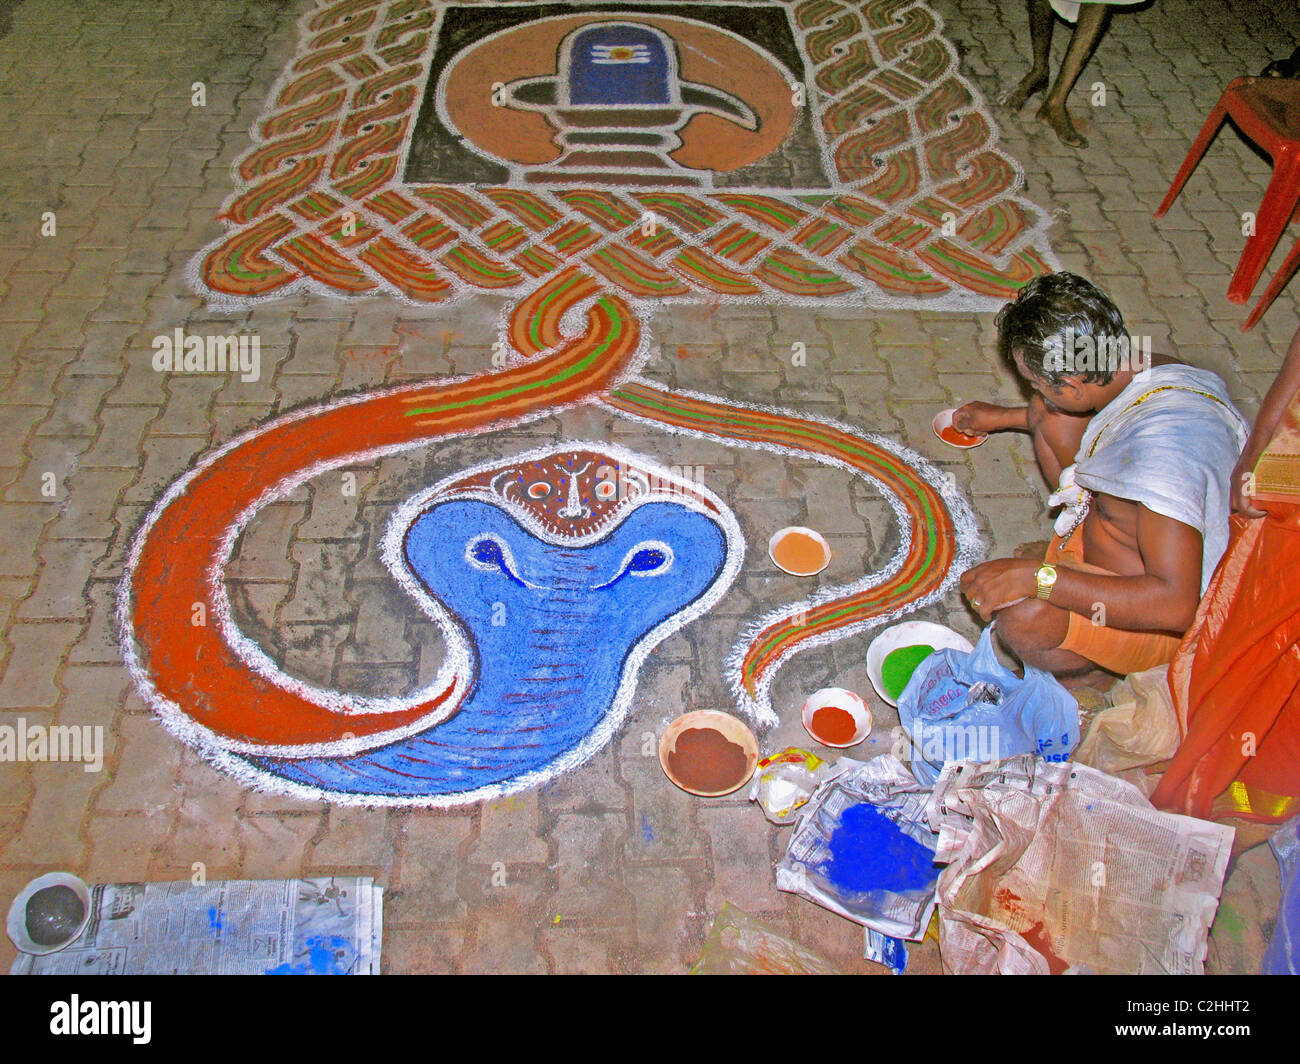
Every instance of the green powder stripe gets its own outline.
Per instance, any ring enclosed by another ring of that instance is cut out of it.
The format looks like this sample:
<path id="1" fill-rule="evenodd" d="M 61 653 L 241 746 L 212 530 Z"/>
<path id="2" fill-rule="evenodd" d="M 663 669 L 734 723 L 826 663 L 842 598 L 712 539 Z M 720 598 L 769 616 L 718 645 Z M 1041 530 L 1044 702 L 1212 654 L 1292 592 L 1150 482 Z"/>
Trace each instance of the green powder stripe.
<path id="1" fill-rule="evenodd" d="M 607 299 L 603 299 L 598 302 L 610 316 L 612 325 L 609 334 L 590 352 L 579 361 L 563 368 L 556 373 L 543 379 L 479 397 L 433 407 L 416 408 L 406 412 L 405 416 L 436 414 L 476 406 L 481 406 L 505 400 L 523 393 L 556 386 L 585 371 L 602 358 L 609 349 L 623 335 L 624 327 L 614 304 Z"/>
<path id="2" fill-rule="evenodd" d="M 917 479 L 906 475 L 912 470 L 906 465 L 892 466 L 885 455 L 833 440 L 825 429 L 818 431 L 803 427 L 808 424 L 786 421 L 777 422 L 775 418 L 760 419 L 735 413 L 724 416 L 710 411 L 687 409 L 667 401 L 657 401 L 649 397 L 622 390 L 611 392 L 612 397 L 635 406 L 655 408 L 694 423 L 709 422 L 735 425 L 756 432 L 777 424 L 789 434 L 808 438 L 825 444 L 829 449 L 858 456 L 871 466 L 889 470 L 899 481 L 910 489 L 921 512 L 923 530 L 930 534 L 924 536 L 924 552 L 919 565 L 912 576 L 897 586 L 896 591 L 906 594 L 930 567 L 937 551 L 939 533 L 942 526 L 935 513 L 928 493 L 918 489 Z M 875 600 L 870 599 L 849 604 L 818 620 L 819 627 L 871 608 Z M 796 633 L 778 628 L 765 642 L 756 648 L 762 657 Z M 757 662 L 747 669 L 751 673 L 757 670 Z"/>
<path id="3" fill-rule="evenodd" d="M 813 285 L 822 285 L 838 283 L 845 283 L 841 277 L 832 273 L 825 273 L 820 277 L 816 277 L 806 271 L 802 271 L 782 263 L 774 257 L 768 257 L 763 261 L 763 266 L 771 269 L 775 272 L 781 272 L 786 274 L 796 281 Z"/>
<path id="4" fill-rule="evenodd" d="M 963 276 L 976 276 L 995 285 L 999 288 L 1008 288 L 1008 280 L 1002 275 L 974 265 L 966 261 L 945 253 L 939 245 L 933 244 L 927 250 L 922 257 L 931 258 L 947 263 Z"/>
<path id="5" fill-rule="evenodd" d="M 568 292 L 581 281 L 581 276 L 575 275 L 567 279 L 563 285 L 552 291 L 544 298 L 529 324 L 528 336 L 536 350 L 541 350 L 546 346 L 540 336 L 540 330 L 541 324 L 545 317 L 544 311 L 556 300 Z"/>
<path id="6" fill-rule="evenodd" d="M 491 270 L 470 258 L 463 250 L 457 249 L 448 253 L 446 257 L 459 263 L 471 271 L 487 278 L 511 280 L 518 277 L 517 271 L 511 270 Z"/>
<path id="7" fill-rule="evenodd" d="M 823 443 L 832 450 L 858 457 L 874 467 L 889 471 L 926 504 L 923 508 L 929 514 L 928 499 L 924 490 L 930 485 L 906 474 L 912 472 L 911 467 L 903 463 L 891 465 L 889 453 L 837 441 L 829 434 L 837 430 L 826 429 L 808 422 L 792 421 L 771 416 L 764 419 L 758 416 L 758 412 L 738 411 L 724 415 L 704 410 L 684 408 L 666 399 L 658 401 L 648 396 L 618 388 L 610 393 L 612 397 L 635 406 L 649 407 L 693 421 L 714 421 L 758 432 L 776 425 L 789 434 L 804 437 L 814 442 Z"/>

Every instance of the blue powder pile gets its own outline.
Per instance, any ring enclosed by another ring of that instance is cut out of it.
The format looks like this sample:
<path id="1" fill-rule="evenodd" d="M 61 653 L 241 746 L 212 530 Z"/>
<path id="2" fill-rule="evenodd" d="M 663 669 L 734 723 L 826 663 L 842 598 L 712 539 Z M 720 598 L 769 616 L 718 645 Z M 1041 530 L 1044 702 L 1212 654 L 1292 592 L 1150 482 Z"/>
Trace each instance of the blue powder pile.
<path id="1" fill-rule="evenodd" d="M 846 810 L 829 841 L 830 858 L 818 869 L 828 880 L 845 892 L 858 893 L 885 890 L 899 893 L 931 887 L 937 880 L 939 870 L 934 864 L 934 852 L 908 836 L 874 806 L 863 802 Z"/>

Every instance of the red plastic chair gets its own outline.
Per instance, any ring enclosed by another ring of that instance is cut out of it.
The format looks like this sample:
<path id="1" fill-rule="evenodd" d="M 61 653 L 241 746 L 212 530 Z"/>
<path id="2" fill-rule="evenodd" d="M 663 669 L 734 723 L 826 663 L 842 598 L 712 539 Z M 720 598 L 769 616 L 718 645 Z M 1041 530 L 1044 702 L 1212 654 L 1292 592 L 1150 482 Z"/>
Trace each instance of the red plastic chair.
<path id="1" fill-rule="evenodd" d="M 1276 274 L 1257 305 L 1241 328 L 1243 332 L 1252 329 L 1275 299 L 1285 287 L 1300 266 L 1300 241 L 1298 241 Z"/>
<path id="2" fill-rule="evenodd" d="M 1255 233 L 1247 241 L 1226 295 L 1234 303 L 1245 303 L 1300 201 L 1300 79 L 1247 77 L 1232 80 L 1212 110 L 1155 216 L 1163 218 L 1227 117 L 1231 117 L 1242 133 L 1273 158 L 1274 172 L 1256 216 Z"/>

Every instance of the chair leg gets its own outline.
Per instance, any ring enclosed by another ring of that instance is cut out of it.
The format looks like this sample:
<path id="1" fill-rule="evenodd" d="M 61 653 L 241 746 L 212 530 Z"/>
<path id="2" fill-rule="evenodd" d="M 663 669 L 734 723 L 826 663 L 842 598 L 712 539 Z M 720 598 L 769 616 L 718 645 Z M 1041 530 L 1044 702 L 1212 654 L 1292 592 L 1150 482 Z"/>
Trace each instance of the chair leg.
<path id="1" fill-rule="evenodd" d="M 1196 140 L 1189 151 L 1168 192 L 1154 215 L 1158 218 L 1163 217 L 1173 203 L 1218 132 L 1227 116 L 1226 100 L 1226 91 L 1211 111 Z"/>
<path id="2" fill-rule="evenodd" d="M 1300 266 L 1300 240 L 1293 248 L 1254 309 L 1241 328 L 1242 332 L 1248 331 L 1254 327 L 1275 299 L 1287 285 L 1293 275 Z"/>
<path id="3" fill-rule="evenodd" d="M 1227 292 L 1228 300 L 1235 303 L 1245 303 L 1268 262 L 1288 223 L 1300 197 L 1300 157 L 1279 151 L 1275 163 L 1274 172 L 1256 216 L 1256 231 L 1247 241 Z"/>

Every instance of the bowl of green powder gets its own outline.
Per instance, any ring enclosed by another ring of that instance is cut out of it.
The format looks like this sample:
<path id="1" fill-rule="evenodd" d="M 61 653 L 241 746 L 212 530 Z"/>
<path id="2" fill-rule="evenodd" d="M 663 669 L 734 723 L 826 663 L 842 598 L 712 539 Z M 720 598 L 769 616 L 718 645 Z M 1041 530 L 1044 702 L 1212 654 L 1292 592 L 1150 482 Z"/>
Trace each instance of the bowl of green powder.
<path id="1" fill-rule="evenodd" d="M 891 627 L 880 633 L 869 646 L 867 654 L 868 676 L 878 696 L 892 706 L 897 706 L 899 697 L 919 665 L 934 652 L 943 649 L 958 649 L 969 653 L 973 648 L 971 642 L 953 630 L 935 623 L 923 621 L 909 621 Z"/>

